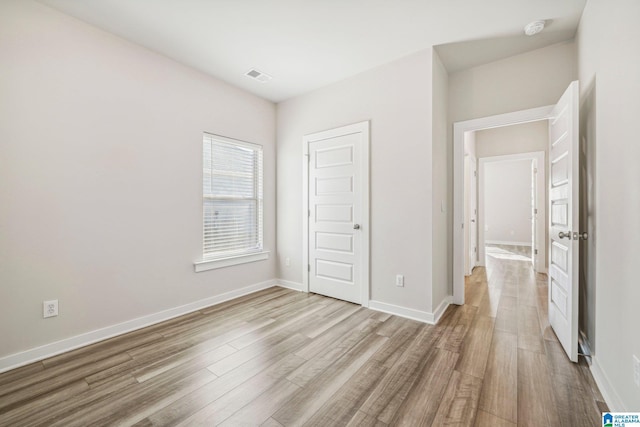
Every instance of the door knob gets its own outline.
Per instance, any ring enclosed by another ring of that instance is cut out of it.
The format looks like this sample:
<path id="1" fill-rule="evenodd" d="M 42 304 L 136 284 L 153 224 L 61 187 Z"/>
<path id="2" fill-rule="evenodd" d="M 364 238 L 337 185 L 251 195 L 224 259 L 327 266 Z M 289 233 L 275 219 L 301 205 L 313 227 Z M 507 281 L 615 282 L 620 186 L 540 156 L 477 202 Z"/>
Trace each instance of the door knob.
<path id="1" fill-rule="evenodd" d="M 360 225 L 358 224 L 354 224 L 353 227 L 353 229 L 358 230 L 360 229 Z"/>
<path id="2" fill-rule="evenodd" d="M 570 231 L 568 232 L 560 232 L 559 231 L 558 236 L 560 239 L 565 238 L 571 239 L 571 233 Z"/>
<path id="3" fill-rule="evenodd" d="M 587 240 L 588 238 L 588 234 L 587 232 L 584 232 L 580 233 L 576 233 L 578 238 L 582 240 Z"/>

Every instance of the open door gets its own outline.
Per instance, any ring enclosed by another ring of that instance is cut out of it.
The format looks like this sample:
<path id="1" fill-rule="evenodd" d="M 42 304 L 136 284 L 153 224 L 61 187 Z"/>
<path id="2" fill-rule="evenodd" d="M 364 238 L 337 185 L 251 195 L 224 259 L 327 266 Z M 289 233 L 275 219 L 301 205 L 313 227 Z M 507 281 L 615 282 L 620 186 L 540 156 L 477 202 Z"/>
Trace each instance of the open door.
<path id="1" fill-rule="evenodd" d="M 585 237 L 579 231 L 579 137 L 578 133 L 579 105 L 579 92 L 578 82 L 574 81 L 569 86 L 553 110 L 550 118 L 549 131 L 550 141 L 549 156 L 550 189 L 549 198 L 550 208 L 548 298 L 549 322 L 571 361 L 578 362 L 578 296 L 579 288 L 578 281 L 579 239 Z"/>

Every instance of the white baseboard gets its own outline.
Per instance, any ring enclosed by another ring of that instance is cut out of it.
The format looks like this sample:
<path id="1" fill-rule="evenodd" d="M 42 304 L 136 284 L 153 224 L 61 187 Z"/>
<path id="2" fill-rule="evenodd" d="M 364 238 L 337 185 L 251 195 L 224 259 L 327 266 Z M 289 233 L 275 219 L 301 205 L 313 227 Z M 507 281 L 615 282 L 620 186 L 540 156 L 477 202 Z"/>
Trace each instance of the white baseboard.
<path id="1" fill-rule="evenodd" d="M 142 328 L 230 300 L 245 295 L 275 286 L 279 281 L 272 279 L 235 290 L 149 315 L 144 316 L 121 323 L 85 333 L 21 352 L 13 354 L 0 358 L 0 373 L 63 353 L 75 349 Z"/>
<path id="2" fill-rule="evenodd" d="M 275 286 L 279 286 L 299 291 L 304 291 L 302 283 L 277 279 L 272 279 L 184 305 L 130 320 L 125 322 L 92 331 L 0 358 L 0 373 L 63 353 L 168 320 L 245 295 Z M 447 297 L 440 304 L 433 313 L 413 309 L 377 301 L 369 301 L 368 308 L 431 324 L 436 324 L 451 302 L 451 297 Z"/>
<path id="3" fill-rule="evenodd" d="M 449 305 L 453 303 L 453 296 L 447 296 L 439 305 L 434 311 L 433 316 L 434 314 L 434 324 L 437 324 Z"/>
<path id="4" fill-rule="evenodd" d="M 447 297 L 437 308 L 434 313 L 408 308 L 373 300 L 369 301 L 369 308 L 373 310 L 379 311 L 430 324 L 436 324 L 450 303 L 452 297 Z"/>
<path id="5" fill-rule="evenodd" d="M 510 241 L 494 240 L 485 240 L 485 245 L 490 244 L 506 245 L 513 246 L 531 246 L 531 241 L 525 242 Z"/>
<path id="6" fill-rule="evenodd" d="M 613 387 L 608 377 L 599 363 L 597 357 L 592 356 L 592 364 L 590 368 L 593 377 L 601 393 L 611 412 L 628 412 L 628 408 L 626 408 L 622 400 Z"/>
<path id="7" fill-rule="evenodd" d="M 276 279 L 275 281 L 277 286 L 294 290 L 301 291 L 306 291 L 303 284 L 298 282 L 296 282 L 280 279 Z"/>

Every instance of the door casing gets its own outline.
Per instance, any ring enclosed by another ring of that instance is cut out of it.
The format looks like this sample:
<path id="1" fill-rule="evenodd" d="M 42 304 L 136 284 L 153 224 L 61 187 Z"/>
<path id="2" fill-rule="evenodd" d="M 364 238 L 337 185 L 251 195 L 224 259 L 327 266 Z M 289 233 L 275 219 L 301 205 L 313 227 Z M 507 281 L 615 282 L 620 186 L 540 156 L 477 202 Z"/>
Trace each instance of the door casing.
<path id="1" fill-rule="evenodd" d="M 478 265 L 482 265 L 478 258 L 479 253 L 478 244 L 478 208 L 477 165 L 477 161 L 476 157 L 470 154 L 465 154 L 465 205 L 465 225 L 466 229 L 465 233 L 465 275 L 471 276 L 474 268 Z"/>

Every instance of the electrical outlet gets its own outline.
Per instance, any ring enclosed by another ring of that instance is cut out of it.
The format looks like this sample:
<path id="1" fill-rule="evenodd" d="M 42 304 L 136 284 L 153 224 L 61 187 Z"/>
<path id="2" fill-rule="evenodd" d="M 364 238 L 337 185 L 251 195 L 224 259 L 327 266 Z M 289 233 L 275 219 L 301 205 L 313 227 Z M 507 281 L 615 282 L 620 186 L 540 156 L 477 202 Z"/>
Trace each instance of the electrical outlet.
<path id="1" fill-rule="evenodd" d="M 634 381 L 637 387 L 640 387 L 640 359 L 635 355 L 633 355 L 634 369 Z"/>
<path id="2" fill-rule="evenodd" d="M 290 267 L 290 259 L 291 258 L 287 257 L 285 259 L 285 265 L 286 267 Z"/>
<path id="3" fill-rule="evenodd" d="M 50 300 L 48 301 L 44 301 L 43 304 L 43 318 L 46 318 L 58 316 L 58 300 Z"/>
<path id="4" fill-rule="evenodd" d="M 404 287 L 404 276 L 399 274 L 397 275 L 396 276 L 396 286 L 399 287 Z"/>

